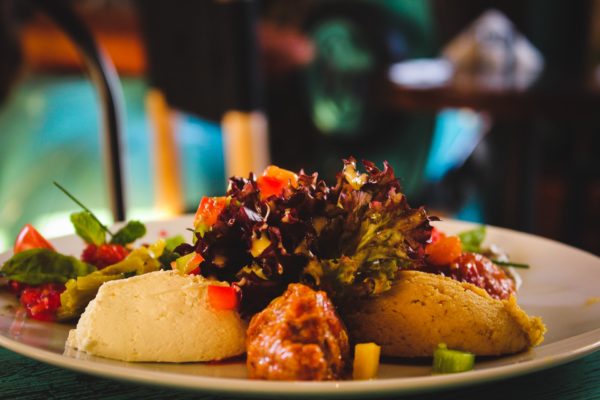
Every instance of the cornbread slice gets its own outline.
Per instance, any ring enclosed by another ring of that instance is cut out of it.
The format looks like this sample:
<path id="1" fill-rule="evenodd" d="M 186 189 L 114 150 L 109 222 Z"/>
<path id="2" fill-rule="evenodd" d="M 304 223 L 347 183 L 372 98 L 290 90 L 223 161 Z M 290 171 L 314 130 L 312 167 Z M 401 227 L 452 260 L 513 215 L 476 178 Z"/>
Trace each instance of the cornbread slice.
<path id="1" fill-rule="evenodd" d="M 499 355 L 519 352 L 541 343 L 546 329 L 539 317 L 529 317 L 517 304 L 514 296 L 502 301 L 492 298 L 483 290 L 471 284 L 459 282 L 443 276 L 415 271 L 403 271 L 397 281 L 389 291 L 377 297 L 354 302 L 351 307 L 342 309 L 342 316 L 347 325 L 351 339 L 356 342 L 374 342 L 382 347 L 382 354 L 386 356 L 411 357 L 431 356 L 439 343 L 446 343 L 449 348 L 471 352 L 477 355 Z"/>

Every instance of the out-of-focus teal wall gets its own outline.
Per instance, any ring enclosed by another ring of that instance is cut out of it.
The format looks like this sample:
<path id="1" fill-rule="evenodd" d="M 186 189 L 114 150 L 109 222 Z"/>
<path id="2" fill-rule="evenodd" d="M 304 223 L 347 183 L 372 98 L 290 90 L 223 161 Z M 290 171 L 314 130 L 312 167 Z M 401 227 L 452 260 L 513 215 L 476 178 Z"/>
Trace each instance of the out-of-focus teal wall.
<path id="1" fill-rule="evenodd" d="M 93 87 L 85 77 L 66 75 L 36 75 L 24 78 L 0 109 L 0 252 L 10 247 L 18 230 L 26 223 L 32 223 L 44 234 L 54 236 L 73 232 L 68 217 L 78 207 L 53 186 L 52 182 L 57 181 L 74 193 L 105 222 L 111 223 L 101 149 L 98 102 Z M 148 88 L 143 79 L 125 78 L 122 82 L 126 110 L 124 146 L 124 157 L 128 215 L 133 218 L 152 219 L 158 215 L 154 207 L 153 160 L 153 143 L 145 106 L 145 99 Z M 186 206 L 191 211 L 202 195 L 222 193 L 225 185 L 221 131 L 218 125 L 181 114 L 176 117 L 176 140 L 178 144 Z"/>

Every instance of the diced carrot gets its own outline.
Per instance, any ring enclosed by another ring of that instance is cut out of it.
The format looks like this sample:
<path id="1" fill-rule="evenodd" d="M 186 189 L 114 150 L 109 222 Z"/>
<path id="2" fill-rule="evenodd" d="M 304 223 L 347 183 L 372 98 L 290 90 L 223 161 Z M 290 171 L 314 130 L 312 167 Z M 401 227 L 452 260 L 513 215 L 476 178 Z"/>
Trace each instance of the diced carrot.
<path id="1" fill-rule="evenodd" d="M 462 244 L 460 238 L 457 236 L 449 236 L 445 237 L 442 237 L 436 241 L 431 243 L 424 249 L 427 256 L 427 262 L 433 265 L 440 266 L 448 265 L 457 259 L 462 254 Z"/>

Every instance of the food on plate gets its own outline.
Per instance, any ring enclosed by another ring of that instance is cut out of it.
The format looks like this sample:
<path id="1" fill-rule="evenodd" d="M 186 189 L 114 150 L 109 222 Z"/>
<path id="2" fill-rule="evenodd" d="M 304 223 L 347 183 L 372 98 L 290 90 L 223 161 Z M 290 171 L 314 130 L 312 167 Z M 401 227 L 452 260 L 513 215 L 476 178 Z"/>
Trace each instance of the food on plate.
<path id="1" fill-rule="evenodd" d="M 310 175 L 301 171 L 297 174 L 274 167 L 267 168 L 262 176 L 257 178 L 253 175 L 247 178 L 232 177 L 225 197 L 202 199 L 195 220 L 196 231 L 194 244 L 177 248 L 181 255 L 196 252 L 204 258 L 199 271 L 202 275 L 238 284 L 243 292 L 241 308 L 244 313 L 250 315 L 261 310 L 274 298 L 282 294 L 290 283 L 301 282 L 325 291 L 334 302 L 359 296 L 375 296 L 388 290 L 400 270 L 406 268 L 417 269 L 424 265 L 424 249 L 431 234 L 430 220 L 423 208 L 411 208 L 401 190 L 392 168 L 386 163 L 381 171 L 372 162 L 364 161 L 365 173 L 358 173 L 355 159 L 344 160 L 343 170 L 337 175 L 335 185 L 330 187 L 314 173 Z"/>
<path id="2" fill-rule="evenodd" d="M 26 224 L 17 236 L 12 257 L 0 267 L 0 276 L 8 279 L 10 288 L 17 296 L 30 318 L 46 321 L 76 319 L 90 300 L 94 297 L 98 288 L 103 282 L 114 279 L 121 279 L 134 274 L 158 269 L 145 269 L 134 263 L 125 262 L 126 269 L 114 266 L 127 258 L 132 260 L 138 257 L 143 250 L 137 249 L 130 254 L 133 242 L 146 234 L 146 228 L 140 221 L 129 221 L 114 233 L 101 223 L 96 216 L 67 190 L 55 182 L 56 186 L 84 210 L 71 214 L 70 218 L 76 233 L 86 245 L 79 259 L 71 256 L 60 254 L 31 224 Z M 109 265 L 113 267 L 102 273 L 101 271 Z M 165 248 L 164 243 L 160 251 Z"/>
<path id="3" fill-rule="evenodd" d="M 157 271 L 126 279 L 107 282 L 101 286 L 96 297 L 90 302 L 74 330 L 69 333 L 67 346 L 98 356 L 125 361 L 183 362 L 220 360 L 245 353 L 245 340 L 246 324 L 235 309 L 216 309 L 210 304 L 209 291 L 211 286 L 229 288 L 229 284 L 210 281 L 198 276 L 183 275 L 175 271 Z"/>
<path id="4" fill-rule="evenodd" d="M 440 343 L 433 353 L 433 373 L 452 373 L 465 372 L 474 368 L 475 356 L 473 353 L 449 349 L 445 343 Z"/>
<path id="5" fill-rule="evenodd" d="M 382 347 L 382 354 L 388 356 L 415 357 L 431 357 L 439 343 L 445 343 L 449 348 L 471 352 L 477 355 L 499 355 L 520 352 L 538 344 L 542 341 L 545 328 L 540 318 L 527 316 L 519 307 L 513 295 L 507 300 L 496 300 L 479 287 L 439 275 L 417 271 L 402 271 L 398 279 L 389 291 L 375 298 L 358 300 L 342 313 L 352 339 L 356 341 L 373 341 Z"/>
<path id="6" fill-rule="evenodd" d="M 164 240 L 160 240 L 149 246 L 142 246 L 130 252 L 126 258 L 114 264 L 97 270 L 86 275 L 70 279 L 65 284 L 65 289 L 60 296 L 60 306 L 56 312 L 56 319 L 60 321 L 72 320 L 80 316 L 88 304 L 96 295 L 100 287 L 106 282 L 144 274 L 160 270 L 161 266 L 160 258 L 165 251 L 166 243 Z"/>
<path id="7" fill-rule="evenodd" d="M 384 162 L 382 170 L 369 160 L 362 163 L 365 172 L 360 172 L 355 159 L 346 160 L 331 187 L 315 173 L 294 172 L 270 165 L 261 176 L 231 177 L 225 196 L 202 198 L 190 227 L 193 235 L 188 242 L 179 237 L 133 246 L 147 232 L 143 224 L 132 220 L 114 233 L 63 187 L 56 185 L 84 209 L 70 217 L 76 232 L 86 244 L 79 258 L 60 254 L 30 225 L 19 237 L 15 253 L 0 269 L 32 318 L 63 321 L 80 319 L 76 329 L 70 333 L 68 345 L 96 355 L 130 361 L 162 361 L 177 362 L 218 360 L 247 352 L 248 376 L 259 379 L 299 380 L 362 379 L 376 377 L 379 356 L 431 357 L 436 349 L 443 356 L 462 350 L 477 355 L 503 355 L 525 350 L 542 342 L 545 327 L 539 318 L 527 316 L 516 304 L 518 284 L 510 267 L 528 267 L 513 263 L 497 247 L 484 248 L 485 227 L 479 227 L 452 237 L 436 229 L 424 207 L 411 208 L 390 165 Z M 356 345 L 353 366 L 350 361 L 350 345 Z M 442 342 L 450 349 L 444 352 L 438 348 Z"/>
<path id="8" fill-rule="evenodd" d="M 362 343 L 356 344 L 354 350 L 353 372 L 352 379 L 359 380 L 372 379 L 376 377 L 378 371 L 381 351 L 381 347 L 371 341 L 370 343 Z"/>
<path id="9" fill-rule="evenodd" d="M 13 252 L 16 254 L 31 249 L 46 248 L 51 250 L 55 250 L 51 243 L 47 240 L 30 224 L 26 224 L 21 230 L 17 236 L 13 249 Z"/>
<path id="10" fill-rule="evenodd" d="M 249 378 L 275 380 L 328 380 L 341 379 L 347 376 L 349 367 L 349 341 L 346 331 L 326 293 L 321 291 L 316 291 L 302 284 L 290 284 L 284 294 L 271 302 L 265 309 L 254 316 L 250 322 L 247 334 L 247 362 Z"/>

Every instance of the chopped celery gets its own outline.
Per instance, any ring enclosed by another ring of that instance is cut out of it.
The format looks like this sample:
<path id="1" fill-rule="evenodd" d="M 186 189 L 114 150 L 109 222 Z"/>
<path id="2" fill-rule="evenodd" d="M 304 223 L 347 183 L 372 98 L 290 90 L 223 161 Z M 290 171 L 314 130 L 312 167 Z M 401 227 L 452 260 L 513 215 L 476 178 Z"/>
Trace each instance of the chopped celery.
<path id="1" fill-rule="evenodd" d="M 434 352 L 433 363 L 433 373 L 453 373 L 469 371 L 473 368 L 475 357 L 472 353 L 448 349 L 445 343 L 441 343 Z"/>

